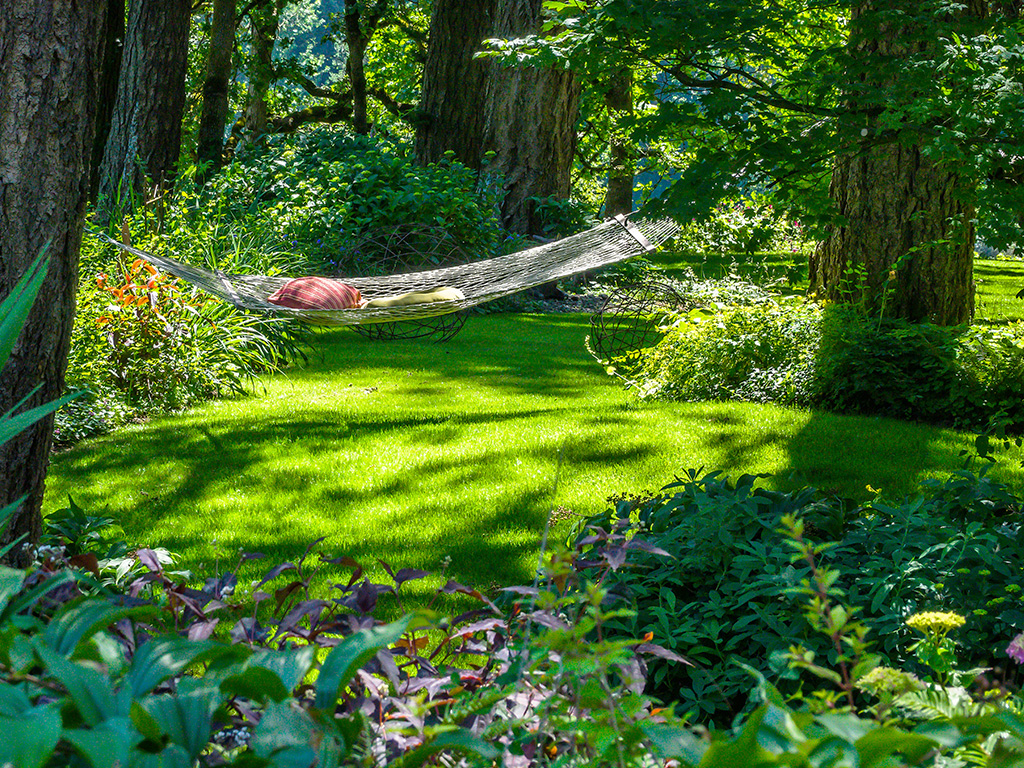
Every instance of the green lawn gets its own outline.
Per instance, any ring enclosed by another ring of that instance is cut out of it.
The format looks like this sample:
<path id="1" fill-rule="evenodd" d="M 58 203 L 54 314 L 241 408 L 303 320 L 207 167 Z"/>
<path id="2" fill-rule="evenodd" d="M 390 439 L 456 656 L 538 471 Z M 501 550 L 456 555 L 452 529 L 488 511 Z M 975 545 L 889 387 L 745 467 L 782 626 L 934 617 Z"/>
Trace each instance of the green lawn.
<path id="1" fill-rule="evenodd" d="M 610 495 L 655 490 L 689 467 L 776 474 L 773 485 L 809 482 L 845 495 L 866 497 L 868 484 L 895 496 L 913 491 L 920 479 L 956 468 L 971 437 L 946 430 L 873 418 L 844 417 L 750 404 L 640 404 L 589 357 L 582 344 L 589 327 L 587 317 L 572 315 L 493 315 L 473 317 L 456 339 L 442 345 L 418 342 L 372 343 L 344 330 L 319 333 L 309 363 L 265 380 L 250 398 L 215 402 L 174 417 L 161 417 L 53 456 L 45 507 L 56 510 L 70 493 L 85 510 L 111 512 L 134 544 L 166 547 L 180 554 L 185 568 L 235 562 L 239 550 L 265 552 L 270 563 L 297 558 L 312 540 L 326 535 L 323 552 L 349 555 L 371 566 L 377 557 L 397 565 L 437 571 L 450 556 L 449 576 L 480 587 L 530 580 L 548 511 L 559 510 L 558 533 L 567 530 L 566 518 L 600 512 Z M 1017 483 L 1023 478 L 1010 460 L 1000 470 Z M 250 565 L 242 579 L 254 578 L 265 566 Z"/>

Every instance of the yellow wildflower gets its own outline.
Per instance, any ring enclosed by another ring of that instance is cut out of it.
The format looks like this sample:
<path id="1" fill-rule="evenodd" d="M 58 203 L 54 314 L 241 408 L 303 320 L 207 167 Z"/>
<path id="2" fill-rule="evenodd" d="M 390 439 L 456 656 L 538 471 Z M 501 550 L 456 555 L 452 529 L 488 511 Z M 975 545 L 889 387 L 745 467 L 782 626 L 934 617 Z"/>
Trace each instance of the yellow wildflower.
<path id="1" fill-rule="evenodd" d="M 953 629 L 961 627 L 965 624 L 965 618 L 956 613 L 948 612 L 927 611 L 917 613 L 911 616 L 905 621 L 906 625 L 927 635 L 944 635 Z"/>

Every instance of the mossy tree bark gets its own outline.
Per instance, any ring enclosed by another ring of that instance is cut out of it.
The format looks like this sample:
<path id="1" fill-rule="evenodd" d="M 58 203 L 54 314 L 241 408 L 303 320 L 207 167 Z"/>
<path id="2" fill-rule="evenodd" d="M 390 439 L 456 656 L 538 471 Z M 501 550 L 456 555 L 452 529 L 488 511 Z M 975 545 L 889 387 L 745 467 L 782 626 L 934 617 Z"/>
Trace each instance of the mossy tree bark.
<path id="1" fill-rule="evenodd" d="M 78 275 L 78 261 L 85 207 L 88 196 L 107 0 L 5 0 L 0 5 L 0 257 L 0 301 L 44 248 L 50 256 L 48 275 L 8 362 L 0 373 L 0 413 L 7 411 L 39 385 L 26 408 L 58 398 L 63 392 Z M 23 535 L 31 542 L 37 541 L 41 528 L 40 509 L 52 435 L 52 416 L 0 446 L 0 509 L 24 496 L 28 497 L 0 535 L 0 546 Z M 19 548 L 9 558 L 18 565 L 25 564 L 28 553 Z"/>
<path id="2" fill-rule="evenodd" d="M 244 119 L 244 134 L 251 141 L 257 141 L 268 132 L 268 109 L 266 100 L 269 89 L 274 77 L 272 55 L 278 32 L 280 13 L 286 0 L 268 0 L 250 10 L 250 18 L 252 53 L 251 66 L 248 73 L 247 96 L 247 104 Z"/>
<path id="3" fill-rule="evenodd" d="M 605 96 L 605 103 L 611 119 L 611 133 L 609 139 L 609 166 L 604 204 L 604 215 L 608 217 L 632 212 L 635 171 L 634 151 L 629 138 L 617 125 L 617 116 L 632 116 L 634 107 L 632 90 L 633 84 L 632 72 L 628 69 L 623 69 L 613 75 L 607 85 Z"/>
<path id="4" fill-rule="evenodd" d="M 537 211 L 537 199 L 567 199 L 570 191 L 570 176 L 576 145 L 575 123 L 579 107 L 580 84 L 572 72 L 565 68 L 509 67 L 493 64 L 487 86 L 486 115 L 483 150 L 494 153 L 493 159 L 486 165 L 485 172 L 497 176 L 505 191 L 500 207 L 503 224 L 510 231 L 526 234 L 543 235 L 543 222 Z M 495 37 L 515 38 L 541 32 L 541 0 L 499 0 L 493 33 Z"/>
<path id="5" fill-rule="evenodd" d="M 364 63 L 367 48 L 377 27 L 388 9 L 389 0 L 376 0 L 370 3 L 360 3 L 356 0 L 345 0 L 345 34 L 348 51 L 348 58 L 346 66 L 351 88 L 352 100 L 352 123 L 357 134 L 365 135 L 369 133 L 370 127 L 367 111 L 367 86 Z"/>
<path id="6" fill-rule="evenodd" d="M 101 68 L 96 126 L 91 167 L 90 200 L 95 202 L 98 194 L 100 182 L 100 169 L 114 111 L 120 73 L 126 22 L 125 17 L 125 0 L 107 0 L 106 20 L 103 35 L 103 57 Z"/>

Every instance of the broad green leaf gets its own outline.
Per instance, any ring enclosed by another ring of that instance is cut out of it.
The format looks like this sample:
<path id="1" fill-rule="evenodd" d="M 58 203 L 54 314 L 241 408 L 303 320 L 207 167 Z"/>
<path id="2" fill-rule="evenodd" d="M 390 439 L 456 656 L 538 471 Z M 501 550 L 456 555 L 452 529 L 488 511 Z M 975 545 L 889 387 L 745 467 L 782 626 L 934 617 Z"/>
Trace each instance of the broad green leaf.
<path id="1" fill-rule="evenodd" d="M 210 740 L 212 715 L 220 703 L 219 693 L 213 688 L 199 688 L 191 692 L 184 693 L 180 691 L 174 695 L 159 695 L 147 697 L 142 703 L 144 710 L 153 718 L 170 741 L 182 747 L 192 760 L 196 759 Z"/>
<path id="2" fill-rule="evenodd" d="M 12 598 L 18 593 L 27 575 L 25 571 L 14 569 L 0 565 L 0 615 L 2 615 L 4 609 Z"/>
<path id="3" fill-rule="evenodd" d="M 6 684 L 0 685 L 0 717 L 18 717 L 32 709 L 32 703 L 28 696 L 24 691 L 22 687 Z"/>
<path id="4" fill-rule="evenodd" d="M 673 759 L 678 760 L 683 768 L 697 766 L 708 748 L 707 744 L 699 739 L 690 731 L 684 727 L 658 723 L 640 722 L 639 726 L 658 756 L 664 759 Z"/>
<path id="5" fill-rule="evenodd" d="M 134 729 L 130 720 L 126 718 L 113 718 L 90 730 L 68 730 L 62 735 L 93 768 L 118 768 L 129 765 L 129 759 L 132 748 L 141 740 L 140 734 Z"/>
<path id="6" fill-rule="evenodd" d="M 830 733 L 852 744 L 859 740 L 878 727 L 873 721 L 862 719 L 853 714 L 827 714 L 816 717 L 815 721 L 821 725 Z"/>
<path id="7" fill-rule="evenodd" d="M 448 750 L 474 754 L 487 760 L 496 760 L 501 754 L 497 748 L 476 736 L 465 730 L 460 729 L 442 733 L 428 743 L 414 749 L 395 763 L 403 768 L 411 768 L 422 765 L 430 758 L 440 752 Z"/>
<path id="8" fill-rule="evenodd" d="M 244 669 L 237 674 L 229 676 L 222 681 L 220 687 L 221 691 L 228 695 L 239 696 L 261 702 L 268 698 L 274 701 L 281 701 L 289 697 L 290 689 L 286 688 L 277 674 L 269 669 L 257 666 L 251 666 Z"/>
<path id="9" fill-rule="evenodd" d="M 195 762 L 181 746 L 176 744 L 171 744 L 159 753 L 155 754 L 149 754 L 133 752 L 130 768 L 194 768 Z"/>
<path id="10" fill-rule="evenodd" d="M 37 638 L 35 644 L 36 652 L 46 669 L 47 674 L 66 688 L 73 704 L 86 725 L 94 727 L 106 720 L 117 717 L 127 717 L 130 710 L 130 701 L 126 693 L 119 695 L 115 694 L 109 678 L 100 672 L 69 660 L 52 650 Z"/>
<path id="11" fill-rule="evenodd" d="M 758 744 L 757 738 L 761 723 L 766 713 L 766 706 L 761 706 L 752 713 L 736 738 L 728 741 L 724 740 L 713 741 L 703 756 L 699 765 L 703 767 L 726 768 L 752 768 L 773 763 L 772 755 Z"/>
<path id="12" fill-rule="evenodd" d="M 31 307 L 46 276 L 48 261 L 44 248 L 43 252 L 38 256 L 29 269 L 19 280 L 11 292 L 0 305 L 0 368 L 4 367 L 31 309 Z"/>
<path id="13" fill-rule="evenodd" d="M 271 703 L 266 709 L 253 735 L 250 747 L 258 756 L 273 760 L 273 765 L 310 765 L 315 759 L 315 754 L 310 746 L 313 742 L 314 723 L 306 712 L 293 706 L 291 702 Z"/>
<path id="14" fill-rule="evenodd" d="M 11 765 L 17 768 L 38 768 L 46 764 L 57 744 L 61 734 L 61 718 L 55 707 L 50 705 L 35 708 L 14 718 L 0 717 L 0 765 Z"/>
<path id="15" fill-rule="evenodd" d="M 358 669 L 366 663 L 379 651 L 399 639 L 405 631 L 411 621 L 411 617 L 406 617 L 388 625 L 361 630 L 343 641 L 333 649 L 324 661 L 317 680 L 315 706 L 320 709 L 332 708 L 338 697 L 340 689 L 350 681 Z"/>
<path id="16" fill-rule="evenodd" d="M 165 680 L 177 674 L 213 649 L 221 647 L 220 644 L 209 641 L 190 641 L 184 638 L 169 637 L 151 639 L 139 646 L 132 660 L 131 667 L 125 678 L 125 683 L 129 686 L 133 698 L 137 699 L 150 692 Z"/>
<path id="17" fill-rule="evenodd" d="M 9 603 L 4 609 L 0 610 L 0 618 L 9 618 L 35 605 L 37 600 L 62 585 L 74 580 L 74 574 L 69 571 L 62 571 L 38 584 L 27 592 L 20 595 Z"/>
<path id="18" fill-rule="evenodd" d="M 51 620 L 42 636 L 42 641 L 56 652 L 66 657 L 70 657 L 81 642 L 97 632 L 126 616 L 147 611 L 148 609 L 131 608 L 113 605 L 103 601 L 90 600 L 77 605 L 61 612 Z"/>
<path id="19" fill-rule="evenodd" d="M 68 402 L 80 396 L 83 392 L 79 391 L 64 396 L 58 399 L 33 408 L 13 416 L 5 415 L 0 418 L 0 444 L 5 442 L 33 424 L 61 407 Z"/>
<path id="20" fill-rule="evenodd" d="M 876 729 L 857 740 L 856 747 L 861 759 L 861 768 L 870 768 L 874 766 L 889 765 L 888 759 L 897 752 L 912 764 L 920 762 L 926 754 L 940 745 L 936 740 L 924 736 L 905 732 L 889 726 Z"/>
<path id="21" fill-rule="evenodd" d="M 266 649 L 256 650 L 246 663 L 246 667 L 260 667 L 274 672 L 288 691 L 294 690 L 307 675 L 315 660 L 316 649 L 312 647 L 301 648 L 278 651 Z"/>

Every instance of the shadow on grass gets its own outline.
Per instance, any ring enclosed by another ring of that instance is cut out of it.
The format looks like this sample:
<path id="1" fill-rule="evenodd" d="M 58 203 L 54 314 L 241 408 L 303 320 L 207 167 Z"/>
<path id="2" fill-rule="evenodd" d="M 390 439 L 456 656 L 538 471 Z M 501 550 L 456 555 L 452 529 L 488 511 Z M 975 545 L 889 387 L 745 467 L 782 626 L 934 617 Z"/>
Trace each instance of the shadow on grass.
<path id="1" fill-rule="evenodd" d="M 517 316 L 474 317 L 463 333 L 445 345 L 403 342 L 378 345 L 336 330 L 318 335 L 320 352 L 304 367 L 270 379 L 255 398 L 215 404 L 88 442 L 55 458 L 47 509 L 54 509 L 69 493 L 88 511 L 110 510 L 131 542 L 183 552 L 186 567 L 233 562 L 239 550 L 266 552 L 269 563 L 297 558 L 312 540 L 326 535 L 325 553 L 346 554 L 371 566 L 378 557 L 396 565 L 438 572 L 443 559 L 451 557 L 450 577 L 476 585 L 524 583 L 531 580 L 547 513 L 560 505 L 582 515 L 601 511 L 611 493 L 655 491 L 691 467 L 739 472 L 775 472 L 774 486 L 805 481 L 852 496 L 867 485 L 909 491 L 917 472 L 952 467 L 958 448 L 955 439 L 937 429 L 869 419 L 840 417 L 748 404 L 639 404 L 587 356 L 581 342 L 589 326 L 586 316 Z M 258 578 L 265 566 L 250 562 L 240 579 Z M 412 589 L 425 596 L 425 584 Z"/>

